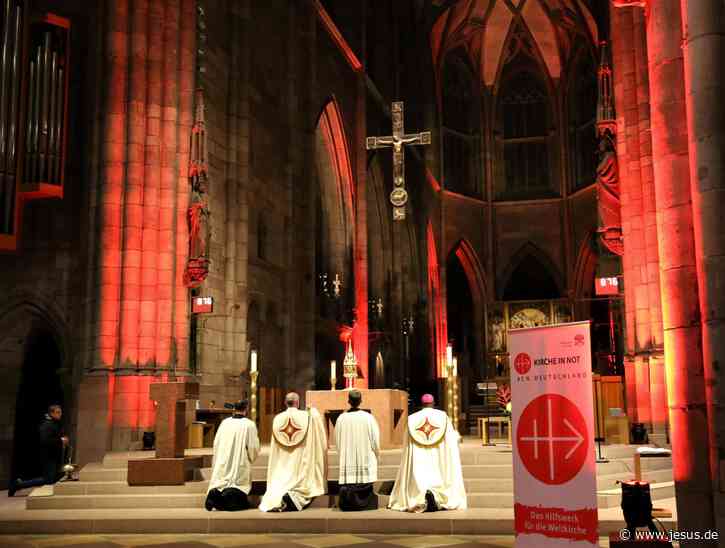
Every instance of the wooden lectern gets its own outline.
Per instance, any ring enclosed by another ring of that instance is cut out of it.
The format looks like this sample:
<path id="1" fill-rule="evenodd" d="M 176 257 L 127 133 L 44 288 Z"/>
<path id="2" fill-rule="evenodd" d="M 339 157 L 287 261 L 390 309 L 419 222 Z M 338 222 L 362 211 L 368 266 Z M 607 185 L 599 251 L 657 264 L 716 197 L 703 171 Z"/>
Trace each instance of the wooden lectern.
<path id="1" fill-rule="evenodd" d="M 199 398 L 199 384 L 195 382 L 172 382 L 168 383 L 151 383 L 150 388 L 150 398 L 158 402 L 156 418 L 156 457 L 150 459 L 128 460 L 128 485 L 179 485 L 191 479 L 194 467 L 201 467 L 202 457 L 184 458 L 184 452 L 186 441 L 186 400 Z"/>

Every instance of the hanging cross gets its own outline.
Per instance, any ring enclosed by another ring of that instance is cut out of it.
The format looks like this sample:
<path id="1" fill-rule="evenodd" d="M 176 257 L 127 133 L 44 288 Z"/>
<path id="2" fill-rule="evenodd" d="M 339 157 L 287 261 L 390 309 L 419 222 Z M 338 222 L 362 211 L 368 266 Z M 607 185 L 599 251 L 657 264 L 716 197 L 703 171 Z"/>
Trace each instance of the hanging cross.
<path id="1" fill-rule="evenodd" d="M 404 145 L 427 145 L 431 143 L 431 131 L 409 134 L 404 134 L 404 102 L 392 102 L 392 136 L 372 137 L 366 137 L 366 150 L 393 147 L 393 176 L 394 188 L 390 195 L 390 201 L 393 206 L 393 220 L 405 220 L 405 205 L 408 199 L 407 191 L 405 190 L 404 165 Z"/>

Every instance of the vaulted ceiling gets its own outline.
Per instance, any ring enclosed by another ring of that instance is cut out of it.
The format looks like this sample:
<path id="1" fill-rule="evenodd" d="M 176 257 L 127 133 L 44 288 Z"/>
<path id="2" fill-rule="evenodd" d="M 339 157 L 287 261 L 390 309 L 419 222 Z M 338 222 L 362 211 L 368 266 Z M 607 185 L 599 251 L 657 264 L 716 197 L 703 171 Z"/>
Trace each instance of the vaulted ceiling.
<path id="1" fill-rule="evenodd" d="M 436 21 L 431 31 L 431 45 L 434 64 L 440 76 L 447 52 L 463 48 L 468 55 L 471 65 L 485 86 L 494 86 L 503 66 L 520 44 L 526 42 L 531 52 L 543 65 L 549 76 L 554 79 L 559 78 L 574 48 L 576 42 L 584 40 L 593 45 L 598 43 L 598 33 L 595 21 L 583 0 L 458 0 L 447 8 Z"/>

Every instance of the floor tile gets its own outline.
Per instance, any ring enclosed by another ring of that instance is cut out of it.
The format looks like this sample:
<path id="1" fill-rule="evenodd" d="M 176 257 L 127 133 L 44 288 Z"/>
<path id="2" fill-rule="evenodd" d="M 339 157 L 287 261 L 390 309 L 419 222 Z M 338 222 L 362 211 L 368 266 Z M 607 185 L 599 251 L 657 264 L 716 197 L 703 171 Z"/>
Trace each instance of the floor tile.
<path id="1" fill-rule="evenodd" d="M 387 544 L 398 546 L 402 546 L 406 548 L 425 548 L 446 547 L 448 546 L 455 547 L 467 541 L 454 536 L 432 535 L 427 535 L 425 536 L 418 536 L 388 541 Z"/>
<path id="2" fill-rule="evenodd" d="M 134 545 L 134 548 L 210 548 L 210 545 L 203 542 L 195 541 L 186 541 L 183 540 L 179 541 L 174 541 L 166 543 L 158 543 L 138 545 Z"/>
<path id="3" fill-rule="evenodd" d="M 361 536 L 340 534 L 336 534 L 332 535 L 320 535 L 294 539 L 294 543 L 299 545 L 308 546 L 312 548 L 320 548 L 343 547 L 356 545 L 369 542 L 369 540 Z"/>
<path id="4" fill-rule="evenodd" d="M 247 546 L 265 546 L 265 548 L 270 544 L 278 543 L 279 539 L 272 536 L 260 534 L 235 534 L 233 535 L 209 535 L 203 538 L 203 542 L 211 547 L 218 548 L 233 548 Z"/>
<path id="5" fill-rule="evenodd" d="M 54 536 L 45 536 L 42 538 L 36 538 L 34 541 L 34 545 L 40 548 L 65 548 L 69 546 L 86 546 L 96 544 L 106 544 L 111 545 L 112 541 L 110 542 L 105 538 L 98 535 L 56 535 Z"/>

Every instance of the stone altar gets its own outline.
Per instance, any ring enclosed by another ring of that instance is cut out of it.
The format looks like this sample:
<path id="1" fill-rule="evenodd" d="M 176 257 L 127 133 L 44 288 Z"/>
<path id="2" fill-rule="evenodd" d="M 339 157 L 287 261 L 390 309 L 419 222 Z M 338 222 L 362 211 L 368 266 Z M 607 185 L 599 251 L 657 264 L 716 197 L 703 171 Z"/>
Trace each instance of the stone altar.
<path id="1" fill-rule="evenodd" d="M 408 415 L 408 395 L 405 391 L 390 389 L 359 389 L 362 395 L 361 409 L 371 412 L 377 421 L 380 428 L 380 439 L 381 449 L 397 448 L 402 446 Z M 338 416 L 349 408 L 347 390 L 306 391 L 306 406 L 316 408 L 325 418 L 329 447 L 333 447 L 335 443 L 334 426 Z"/>

